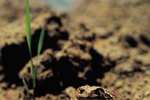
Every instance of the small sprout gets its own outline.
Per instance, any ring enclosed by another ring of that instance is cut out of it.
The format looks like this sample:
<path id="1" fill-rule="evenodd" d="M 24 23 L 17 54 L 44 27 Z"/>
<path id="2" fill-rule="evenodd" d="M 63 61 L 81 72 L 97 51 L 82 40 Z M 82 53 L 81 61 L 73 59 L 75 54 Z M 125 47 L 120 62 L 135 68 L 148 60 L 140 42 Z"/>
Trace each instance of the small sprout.
<path id="1" fill-rule="evenodd" d="M 33 94 L 33 98 L 31 99 L 35 100 L 35 92 L 36 82 L 37 72 L 36 68 L 33 63 L 32 48 L 31 43 L 32 45 L 32 41 L 31 26 L 30 14 L 29 7 L 29 0 L 26 0 L 26 36 L 27 40 L 28 48 L 30 55 L 30 59 L 31 63 L 30 68 L 30 73 L 32 78 L 32 82 Z M 37 52 L 37 56 L 39 56 L 42 49 L 44 37 L 44 28 L 43 28 L 40 35 L 38 46 Z M 27 92 L 29 96 L 30 92 L 29 94 L 29 88 L 24 78 L 22 79 L 24 86 L 24 87 Z"/>
<path id="2" fill-rule="evenodd" d="M 24 85 L 25 90 L 27 91 L 27 95 L 29 96 L 30 94 L 29 93 L 29 89 L 27 84 L 24 78 L 22 78 L 22 81 Z"/>

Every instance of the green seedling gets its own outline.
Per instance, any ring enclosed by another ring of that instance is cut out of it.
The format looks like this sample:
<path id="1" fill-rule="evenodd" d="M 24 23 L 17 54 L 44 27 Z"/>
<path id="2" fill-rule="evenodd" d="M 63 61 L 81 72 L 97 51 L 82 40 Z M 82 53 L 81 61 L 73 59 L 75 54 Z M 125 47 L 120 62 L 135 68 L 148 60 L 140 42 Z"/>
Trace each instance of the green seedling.
<path id="1" fill-rule="evenodd" d="M 28 86 L 24 78 L 22 78 L 22 81 L 24 85 L 25 90 L 27 91 L 27 95 L 29 96 L 30 95 L 29 92 L 30 94 Z"/>
<path id="2" fill-rule="evenodd" d="M 35 94 L 34 96 L 35 92 L 36 82 L 37 71 L 35 70 L 37 70 L 33 63 L 32 47 L 32 45 L 31 47 L 32 41 L 31 26 L 30 14 L 29 5 L 29 0 L 26 0 L 26 36 L 28 48 L 30 55 L 30 62 L 31 60 L 30 65 L 30 73 L 32 78 L 32 82 L 33 94 L 33 98 L 31 99 L 35 100 Z M 38 45 L 37 52 L 37 56 L 39 56 L 42 49 L 44 37 L 44 27 L 41 32 Z M 24 78 L 22 80 L 24 85 L 25 91 L 26 89 L 28 96 L 30 93 L 29 92 L 29 88 L 27 84 L 27 83 Z"/>

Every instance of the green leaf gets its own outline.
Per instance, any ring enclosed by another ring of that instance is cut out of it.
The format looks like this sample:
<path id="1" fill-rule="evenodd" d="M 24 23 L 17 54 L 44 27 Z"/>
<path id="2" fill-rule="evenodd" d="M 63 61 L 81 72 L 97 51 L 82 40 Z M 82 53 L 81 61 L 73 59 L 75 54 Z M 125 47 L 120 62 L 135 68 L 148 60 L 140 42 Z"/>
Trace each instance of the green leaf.
<path id="1" fill-rule="evenodd" d="M 32 57 L 31 46 L 31 42 L 32 38 L 31 31 L 31 23 L 30 18 L 29 5 L 29 0 L 26 0 L 26 34 L 27 42 L 30 54 Z"/>
<path id="2" fill-rule="evenodd" d="M 22 78 L 22 81 L 24 85 L 25 90 L 26 90 L 28 95 L 30 95 L 29 89 L 27 84 L 24 78 Z"/>
<path id="3" fill-rule="evenodd" d="M 43 28 L 41 32 L 39 40 L 38 45 L 37 55 L 39 56 L 42 49 L 43 44 L 44 40 L 45 29 Z"/>

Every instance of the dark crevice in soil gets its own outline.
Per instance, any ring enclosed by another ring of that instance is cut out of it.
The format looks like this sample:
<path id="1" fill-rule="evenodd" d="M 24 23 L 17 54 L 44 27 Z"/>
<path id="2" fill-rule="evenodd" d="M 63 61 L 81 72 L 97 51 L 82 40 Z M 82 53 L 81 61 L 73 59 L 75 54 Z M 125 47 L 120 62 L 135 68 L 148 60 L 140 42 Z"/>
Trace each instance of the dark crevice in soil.
<path id="1" fill-rule="evenodd" d="M 141 34 L 140 39 L 145 45 L 150 46 L 150 41 L 146 36 L 142 35 Z"/>
<path id="2" fill-rule="evenodd" d="M 137 65 L 136 67 L 135 65 L 133 70 L 129 72 L 129 71 L 120 72 L 120 76 L 125 77 L 134 77 L 132 76 L 136 73 L 144 73 L 144 72 L 139 66 L 141 65 Z"/>
<path id="3" fill-rule="evenodd" d="M 47 19 L 47 24 L 56 23 L 60 26 L 58 27 L 62 27 L 62 24 L 63 26 L 61 19 L 59 17 L 55 16 L 51 17 Z"/>
<path id="4" fill-rule="evenodd" d="M 137 47 L 138 45 L 137 40 L 136 42 L 136 38 L 135 40 L 134 38 L 130 36 L 126 36 L 125 39 L 129 46 L 132 47 Z"/>
<path id="5" fill-rule="evenodd" d="M 77 87 L 83 83 L 84 85 L 84 82 L 79 78 L 78 77 L 78 72 L 79 72 L 81 67 L 85 67 L 83 66 L 76 66 L 72 64 L 73 63 L 68 60 L 71 58 L 65 57 L 61 58 L 57 63 L 56 61 L 56 64 L 53 69 L 56 77 L 60 79 L 60 81 L 64 82 L 63 83 L 63 87 L 67 88 L 65 87 L 70 86 L 72 86 Z"/>
<path id="6" fill-rule="evenodd" d="M 5 77 L 5 81 L 9 81 L 9 83 L 13 83 L 20 84 L 22 83 L 18 76 L 18 73 L 22 68 L 28 61 L 30 56 L 29 57 L 28 47 L 27 49 L 27 45 L 25 42 L 19 45 L 11 44 L 13 45 L 6 46 L 2 49 L 1 62 L 1 63 L 4 68 Z"/>
<path id="7" fill-rule="evenodd" d="M 112 61 L 108 61 L 110 60 L 103 57 L 103 56 L 98 53 L 93 49 L 92 50 L 91 48 L 90 53 L 92 56 L 91 67 L 92 65 L 92 72 L 89 72 L 87 75 L 88 79 L 90 80 L 87 82 L 92 84 L 89 85 L 93 85 L 93 83 L 91 82 L 94 82 L 95 80 L 95 84 L 94 85 L 98 85 L 100 84 L 96 82 L 97 77 L 98 78 L 103 78 L 104 77 L 104 73 L 109 72 L 107 71 L 111 70 L 114 66 L 115 68 L 116 62 Z"/>
<path id="8" fill-rule="evenodd" d="M 61 93 L 59 92 L 63 90 L 63 89 L 60 84 L 61 84 L 59 79 L 57 77 L 53 77 L 47 80 L 41 81 L 39 81 L 37 82 L 37 86 L 35 90 L 36 92 L 36 94 L 34 95 L 39 96 L 44 95 L 48 93 L 48 92 L 51 93 L 56 94 Z"/>

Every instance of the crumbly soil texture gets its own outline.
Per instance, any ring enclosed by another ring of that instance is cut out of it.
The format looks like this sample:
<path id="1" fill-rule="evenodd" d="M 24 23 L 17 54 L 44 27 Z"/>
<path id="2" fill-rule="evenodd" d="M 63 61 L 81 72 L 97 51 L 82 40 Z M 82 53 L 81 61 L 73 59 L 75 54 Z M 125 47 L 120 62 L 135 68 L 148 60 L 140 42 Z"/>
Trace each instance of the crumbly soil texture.
<path id="1" fill-rule="evenodd" d="M 68 13 L 59 13 L 53 10 L 49 7 L 40 2 L 30 0 L 32 36 L 32 43 L 33 61 L 37 68 L 37 85 L 35 89 L 35 94 L 36 100 L 150 100 L 150 9 L 150 0 L 82 0 L 81 4 L 74 10 Z M 25 0 L 0 0 L 0 100 L 30 100 L 23 86 L 22 79 L 23 77 L 27 81 L 32 94 L 31 81 L 32 83 L 30 72 L 30 57 L 25 36 Z M 36 56 L 37 50 L 37 45 L 42 26 L 45 26 L 45 37 L 41 55 L 38 57 Z"/>

